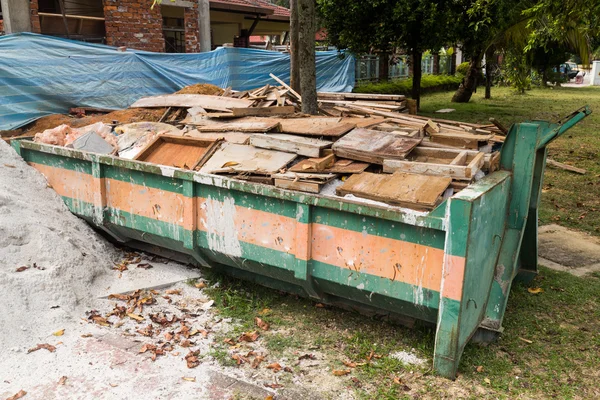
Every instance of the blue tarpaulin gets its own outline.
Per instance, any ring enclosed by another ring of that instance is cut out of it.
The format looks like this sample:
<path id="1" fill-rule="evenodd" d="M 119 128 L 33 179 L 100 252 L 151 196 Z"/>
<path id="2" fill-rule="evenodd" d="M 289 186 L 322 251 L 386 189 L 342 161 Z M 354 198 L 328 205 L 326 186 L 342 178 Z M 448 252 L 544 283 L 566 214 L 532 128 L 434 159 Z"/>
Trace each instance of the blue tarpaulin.
<path id="1" fill-rule="evenodd" d="M 99 45 L 28 33 L 0 36 L 0 130 L 15 129 L 45 115 L 67 112 L 70 107 L 92 107 L 112 109 L 126 108 L 141 97 L 175 92 L 185 86 L 197 83 L 210 83 L 223 88 L 230 87 L 235 90 L 246 90 L 277 83 L 268 75 L 272 73 L 289 83 L 289 55 L 278 52 L 243 48 L 220 48 L 208 53 L 180 54 L 156 53 L 132 50 L 119 51 L 114 47 Z M 354 58 L 350 56 L 341 58 L 336 51 L 317 52 L 317 87 L 319 91 L 338 92 L 352 91 L 355 79 Z"/>

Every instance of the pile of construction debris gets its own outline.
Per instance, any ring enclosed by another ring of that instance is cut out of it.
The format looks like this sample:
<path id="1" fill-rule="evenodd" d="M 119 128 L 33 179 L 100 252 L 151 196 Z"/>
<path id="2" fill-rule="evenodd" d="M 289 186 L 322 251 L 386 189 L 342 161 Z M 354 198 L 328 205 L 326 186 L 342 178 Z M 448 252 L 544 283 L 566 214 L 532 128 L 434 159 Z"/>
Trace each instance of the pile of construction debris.
<path id="1" fill-rule="evenodd" d="M 206 85 L 195 85 L 174 94 L 143 98 L 131 105 L 130 110 L 162 110 L 157 122 L 146 121 L 127 123 L 122 121 L 100 122 L 79 128 L 63 125 L 37 133 L 34 140 L 43 143 L 212 174 L 224 175 L 237 179 L 272 185 L 279 188 L 363 199 L 421 210 L 432 210 L 445 199 L 498 168 L 500 147 L 506 133 L 494 125 L 481 125 L 407 115 L 407 101 L 404 96 L 348 93 L 319 93 L 319 116 L 308 116 L 300 113 L 301 95 L 276 77 L 272 76 L 281 86 L 266 85 L 253 91 L 234 92 L 229 88 L 224 90 L 214 87 L 213 95 L 197 94 L 198 90 L 211 92 Z"/>

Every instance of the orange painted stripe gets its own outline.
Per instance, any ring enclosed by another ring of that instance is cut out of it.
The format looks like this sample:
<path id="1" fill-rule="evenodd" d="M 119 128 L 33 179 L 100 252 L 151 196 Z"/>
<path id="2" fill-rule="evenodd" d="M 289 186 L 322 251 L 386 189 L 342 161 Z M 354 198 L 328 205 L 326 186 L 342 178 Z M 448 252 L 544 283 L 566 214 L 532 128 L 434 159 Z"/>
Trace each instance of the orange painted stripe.
<path id="1" fill-rule="evenodd" d="M 34 163 L 28 163 L 33 167 L 44 175 L 51 186 L 59 195 L 70 198 L 76 201 L 86 202 L 92 204 L 96 204 L 95 199 L 95 192 L 94 188 L 101 183 L 98 178 L 94 178 L 92 175 L 85 173 Z"/>
<path id="2" fill-rule="evenodd" d="M 315 223 L 309 224 L 300 223 L 293 218 L 231 204 L 227 205 L 217 200 L 196 197 L 197 214 L 195 219 L 184 211 L 194 206 L 194 199 L 176 193 L 112 179 L 104 179 L 106 187 L 106 203 L 108 207 L 157 220 L 182 226 L 189 231 L 195 229 L 221 236 L 235 232 L 239 241 L 295 255 L 299 259 L 305 260 L 312 259 L 339 267 L 402 282 L 440 292 L 442 276 L 442 265 L 444 261 L 448 263 L 442 296 L 461 301 L 465 262 L 463 257 L 445 255 L 443 250 L 426 246 Z M 88 174 L 37 164 L 31 164 L 44 174 L 55 190 L 62 196 L 95 204 L 95 187 L 99 187 L 97 179 Z M 227 225 L 232 220 L 234 225 Z"/>

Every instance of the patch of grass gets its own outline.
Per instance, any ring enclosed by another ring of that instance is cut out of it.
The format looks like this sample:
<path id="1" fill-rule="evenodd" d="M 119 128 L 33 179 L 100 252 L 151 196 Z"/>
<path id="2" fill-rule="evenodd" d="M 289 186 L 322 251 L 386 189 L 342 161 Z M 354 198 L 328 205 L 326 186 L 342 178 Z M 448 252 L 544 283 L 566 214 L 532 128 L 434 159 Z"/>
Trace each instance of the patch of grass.
<path id="1" fill-rule="evenodd" d="M 240 307 L 251 314 L 266 307 L 271 311 L 263 318 L 271 323 L 271 330 L 261 333 L 261 339 L 269 352 L 293 359 L 300 354 L 316 351 L 326 356 L 322 373 L 331 375 L 330 369 L 347 369 L 343 361 L 364 362 L 372 352 L 382 358 L 372 358 L 371 363 L 353 368 L 351 374 L 338 378 L 355 388 L 357 397 L 362 399 L 431 398 L 543 398 L 547 397 L 570 398 L 597 398 L 600 394 L 596 386 L 600 359 L 600 274 L 588 276 L 584 279 L 542 268 L 541 273 L 531 285 L 543 288 L 544 292 L 536 295 L 529 293 L 524 285 L 515 285 L 512 289 L 503 325 L 505 329 L 498 342 L 486 346 L 468 345 L 463 355 L 457 380 L 453 382 L 433 375 L 431 369 L 434 346 L 434 329 L 427 327 L 410 329 L 335 308 L 318 308 L 308 300 L 220 277 L 219 281 L 235 282 L 211 290 L 211 296 L 228 300 L 215 302 L 221 314 L 242 316 L 241 322 L 249 320 L 236 308 Z M 427 365 L 423 367 L 405 365 L 389 355 L 399 350 L 412 351 L 427 361 Z M 224 349 L 216 349 L 212 355 L 226 365 L 233 362 Z M 249 299 L 249 304 L 242 306 L 243 299 Z M 244 290 L 237 288 L 238 284 L 244 286 Z M 478 365 L 484 369 L 477 373 Z"/>
<path id="2" fill-rule="evenodd" d="M 549 156 L 557 161 L 573 165 L 588 170 L 587 175 L 579 175 L 550 167 L 546 168 L 543 191 L 539 216 L 542 224 L 555 223 L 568 227 L 582 230 L 594 235 L 600 235 L 600 133 L 600 87 L 584 87 L 578 88 L 560 87 L 527 91 L 525 95 L 518 95 L 508 88 L 492 88 L 492 99 L 487 100 L 483 98 L 484 88 L 480 88 L 469 103 L 450 103 L 453 92 L 436 93 L 422 96 L 420 114 L 427 116 L 468 122 L 489 124 L 489 117 L 494 117 L 508 127 L 513 123 L 528 120 L 540 120 L 555 121 L 586 104 L 592 108 L 593 113 L 549 146 Z M 438 114 L 434 111 L 443 108 L 455 108 L 454 113 Z"/>
<path id="3" fill-rule="evenodd" d="M 354 92 L 359 93 L 397 94 L 410 96 L 412 88 L 412 78 L 404 79 L 393 80 L 386 82 L 370 83 L 372 82 L 360 84 L 355 87 Z M 460 84 L 463 77 L 447 75 L 423 75 L 421 82 L 422 93 L 429 93 L 439 91 L 455 90 Z"/>

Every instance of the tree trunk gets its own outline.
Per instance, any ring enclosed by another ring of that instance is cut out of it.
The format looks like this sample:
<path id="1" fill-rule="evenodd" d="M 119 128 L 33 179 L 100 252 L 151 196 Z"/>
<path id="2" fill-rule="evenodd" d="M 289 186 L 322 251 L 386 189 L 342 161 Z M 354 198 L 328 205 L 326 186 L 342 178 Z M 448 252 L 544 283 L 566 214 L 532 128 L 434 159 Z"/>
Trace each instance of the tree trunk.
<path id="1" fill-rule="evenodd" d="M 493 68 L 496 63 L 495 60 L 495 48 L 491 45 L 486 52 L 486 82 L 485 95 L 485 99 L 491 99 L 491 89 L 493 78 Z"/>
<path id="2" fill-rule="evenodd" d="M 478 56 L 471 59 L 467 73 L 459 87 L 452 98 L 451 102 L 464 103 L 468 103 L 472 95 L 475 90 L 477 83 L 477 76 L 480 69 L 479 64 L 482 56 Z"/>
<path id="3" fill-rule="evenodd" d="M 439 75 L 440 73 L 440 58 L 439 53 L 435 53 L 437 54 L 433 54 L 433 72 L 432 70 L 433 75 Z"/>
<path id="4" fill-rule="evenodd" d="M 412 99 L 416 101 L 417 112 L 420 108 L 420 91 L 421 87 L 422 67 L 421 63 L 422 59 L 422 53 L 419 51 L 413 50 L 412 55 L 413 67 L 412 88 L 411 95 Z"/>
<path id="5" fill-rule="evenodd" d="M 380 53 L 379 58 L 379 81 L 388 81 L 389 79 L 389 53 L 385 52 L 384 53 Z"/>
<path id="6" fill-rule="evenodd" d="M 299 44 L 297 53 L 299 60 L 300 73 L 299 73 L 302 98 L 302 113 L 316 115 L 318 111 L 316 84 L 315 36 L 316 29 L 315 28 L 316 23 L 315 0 L 298 0 L 297 5 L 299 30 Z"/>
<path id="7" fill-rule="evenodd" d="M 297 0 L 290 0 L 290 8 L 291 12 L 290 23 L 290 86 L 299 93 L 301 92 L 300 84 L 298 56 L 298 42 L 299 38 L 298 16 Z"/>

